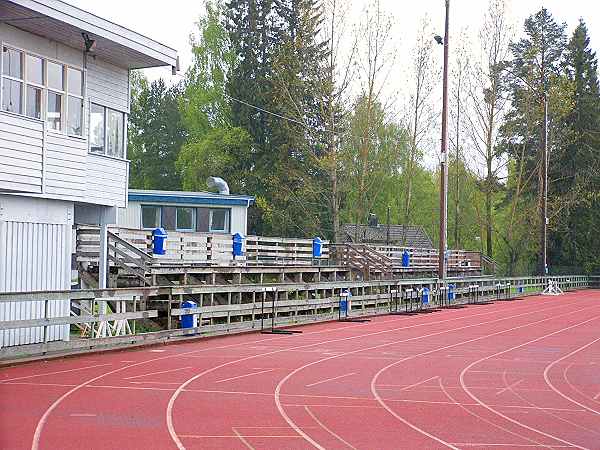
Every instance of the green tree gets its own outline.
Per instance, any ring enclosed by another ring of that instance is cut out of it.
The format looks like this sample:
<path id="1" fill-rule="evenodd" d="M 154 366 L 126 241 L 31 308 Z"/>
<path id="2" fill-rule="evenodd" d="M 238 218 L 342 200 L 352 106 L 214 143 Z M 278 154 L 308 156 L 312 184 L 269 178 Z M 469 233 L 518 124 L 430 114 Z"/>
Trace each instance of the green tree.
<path id="1" fill-rule="evenodd" d="M 249 178 L 252 172 L 252 142 L 249 134 L 244 129 L 231 126 L 231 108 L 226 92 L 226 85 L 234 63 L 234 58 L 228 34 L 223 25 L 223 7 L 220 2 L 206 1 L 206 14 L 198 21 L 198 34 L 192 38 L 193 63 L 186 73 L 184 98 L 180 101 L 181 115 L 188 134 L 188 138 L 182 148 L 177 161 L 177 165 L 183 177 L 183 187 L 187 190 L 207 190 L 206 180 L 210 176 L 220 176 L 227 180 L 232 192 L 249 193 Z"/>
<path id="2" fill-rule="evenodd" d="M 187 134 L 183 124 L 178 105 L 182 94 L 181 87 L 177 85 L 168 87 L 162 79 L 149 84 L 139 73 L 133 73 L 131 113 L 129 117 L 128 142 L 129 157 L 131 161 L 130 174 L 130 188 L 176 190 L 181 189 L 181 179 L 180 174 L 175 164 L 181 147 L 185 140 Z"/>
<path id="3" fill-rule="evenodd" d="M 560 170 L 560 176 L 554 182 L 554 192 L 559 201 L 556 209 L 556 220 L 550 236 L 552 263 L 564 270 L 598 270 L 600 266 L 600 246 L 596 245 L 597 240 L 590 235 L 590 230 L 598 229 L 600 216 L 597 212 L 600 189 L 600 159 L 598 155 L 600 148 L 600 92 L 597 71 L 598 65 L 596 55 L 590 48 L 590 42 L 587 27 L 581 19 L 569 42 L 565 55 L 565 71 L 572 90 L 572 107 L 566 117 L 566 126 L 569 130 L 570 140 L 555 162 Z"/>

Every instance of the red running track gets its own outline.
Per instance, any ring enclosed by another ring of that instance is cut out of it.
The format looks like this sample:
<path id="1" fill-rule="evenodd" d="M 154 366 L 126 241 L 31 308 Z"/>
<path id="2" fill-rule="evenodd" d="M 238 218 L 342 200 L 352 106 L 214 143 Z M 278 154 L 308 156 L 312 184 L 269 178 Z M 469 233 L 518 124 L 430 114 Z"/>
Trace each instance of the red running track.
<path id="1" fill-rule="evenodd" d="M 193 449 L 315 449 L 484 448 L 499 449 L 562 448 L 600 449 L 600 291 L 579 291 L 556 297 L 531 297 L 515 301 L 445 310 L 416 316 L 380 316 L 367 323 L 326 323 L 302 327 L 303 333 L 286 336 L 251 334 L 27 364 L 0 370 L 0 449 Z"/>

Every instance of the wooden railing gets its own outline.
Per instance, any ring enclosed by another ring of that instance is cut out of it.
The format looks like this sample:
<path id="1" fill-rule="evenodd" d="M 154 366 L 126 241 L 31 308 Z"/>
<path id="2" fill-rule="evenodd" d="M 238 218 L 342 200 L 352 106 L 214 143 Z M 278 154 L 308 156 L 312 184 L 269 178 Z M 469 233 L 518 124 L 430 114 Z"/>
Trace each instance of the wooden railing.
<path id="1" fill-rule="evenodd" d="M 143 343 L 158 343 L 180 335 L 223 333 L 253 330 L 265 315 L 272 314 L 274 302 L 278 299 L 276 317 L 278 323 L 304 323 L 335 318 L 341 290 L 352 292 L 353 314 L 375 314 L 389 312 L 392 293 L 429 287 L 432 296 L 431 302 L 439 306 L 445 285 L 435 278 L 417 279 L 326 281 L 316 283 L 294 282 L 152 287 L 98 290 L 0 293 L 0 306 L 11 313 L 0 316 L 0 334 L 16 330 L 42 329 L 38 340 L 25 344 L 0 344 L 0 360 L 29 356 L 38 356 L 53 352 L 72 353 L 90 349 L 111 348 Z M 499 286 L 508 290 L 509 297 L 538 294 L 553 280 L 564 290 L 581 289 L 600 286 L 600 277 L 572 276 L 499 278 L 491 277 L 466 277 L 450 279 L 458 303 L 468 301 L 470 289 L 476 283 L 480 297 L 495 300 Z M 55 341 L 50 332 L 53 327 L 87 323 L 86 333 L 76 339 Z M 178 317 L 190 313 L 200 314 L 199 328 L 182 329 Z M 54 302 L 65 302 L 78 312 L 59 316 L 51 313 L 50 305 Z M 144 332 L 148 327 L 135 327 L 138 320 L 161 318 L 154 323 L 159 331 Z M 194 300 L 199 308 L 192 310 L 183 309 L 182 301 Z M 98 304 L 119 304 L 120 308 L 105 309 L 107 313 L 101 314 Z M 262 313 L 260 308 L 264 305 L 270 310 Z M 16 314 L 20 311 L 30 311 L 29 315 Z M 32 307 L 39 304 L 43 307 Z"/>
<path id="2" fill-rule="evenodd" d="M 128 243 L 133 249 L 137 249 L 149 258 L 145 263 L 149 265 L 172 264 L 188 264 L 192 263 L 205 264 L 230 264 L 234 262 L 245 262 L 249 264 L 279 264 L 310 265 L 315 262 L 312 251 L 313 239 L 301 239 L 259 236 L 247 236 L 244 241 L 244 256 L 233 258 L 233 240 L 231 235 L 205 233 L 169 231 L 165 244 L 165 255 L 152 255 L 152 232 L 148 230 L 112 227 L 110 234 Z M 77 257 L 79 262 L 92 262 L 97 263 L 99 248 L 99 232 L 97 227 L 83 226 L 78 226 L 77 233 Z M 329 245 L 328 241 L 323 241 L 321 260 L 327 260 L 329 256 Z"/>
<path id="3" fill-rule="evenodd" d="M 402 256 L 405 250 L 409 253 L 409 267 L 424 269 L 433 268 L 437 267 L 439 259 L 439 253 L 437 249 L 425 249 L 404 247 L 388 246 L 372 246 L 375 250 L 385 255 L 392 260 L 395 267 L 402 267 Z M 448 267 L 453 268 L 462 268 L 476 270 L 481 269 L 481 254 L 478 252 L 459 250 L 448 250 Z"/>
<path id="4" fill-rule="evenodd" d="M 369 279 L 372 272 L 379 272 L 384 274 L 388 274 L 392 273 L 394 263 L 393 259 L 383 253 L 379 252 L 369 245 L 361 244 L 343 243 L 345 244 L 331 244 L 333 258 L 337 264 L 354 268 L 363 272 L 365 279 Z"/>

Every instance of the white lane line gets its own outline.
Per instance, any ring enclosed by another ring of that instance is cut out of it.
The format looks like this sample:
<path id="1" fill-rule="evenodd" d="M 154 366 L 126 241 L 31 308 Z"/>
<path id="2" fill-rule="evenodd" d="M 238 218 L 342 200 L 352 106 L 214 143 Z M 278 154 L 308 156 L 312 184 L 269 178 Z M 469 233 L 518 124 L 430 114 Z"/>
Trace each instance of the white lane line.
<path id="1" fill-rule="evenodd" d="M 521 384 L 524 380 L 525 379 L 521 379 L 517 381 L 501 389 L 500 388 L 496 394 L 496 395 L 500 395 L 505 392 L 510 391 L 517 386 Z"/>
<path id="2" fill-rule="evenodd" d="M 554 386 L 550 380 L 549 376 L 549 372 L 555 365 L 587 348 L 591 346 L 600 340 L 600 338 L 598 338 L 580 347 L 568 354 L 556 360 L 547 366 L 544 371 L 544 378 L 547 385 L 555 392 L 565 399 L 595 414 L 600 415 L 600 411 L 589 407 L 579 402 L 565 394 Z"/>
<path id="3" fill-rule="evenodd" d="M 377 390 L 377 381 L 383 372 L 406 361 L 416 358 L 481 340 L 531 326 L 540 323 L 555 319 L 555 315 L 551 317 L 486 335 L 441 347 L 436 348 L 429 351 L 407 357 L 380 369 L 373 377 L 371 383 L 371 391 L 375 398 L 389 413 L 407 426 L 441 444 L 455 450 L 459 450 L 455 446 L 432 434 L 412 423 L 392 410 L 381 397 Z M 464 382 L 464 373 L 470 368 L 474 366 L 477 362 L 492 358 L 509 351 L 510 349 L 489 356 L 469 365 L 461 374 L 460 381 L 463 388 L 471 397 L 474 400 L 483 406 L 503 417 L 508 417 L 488 407 L 479 398 L 469 392 Z M 589 309 L 594 309 L 594 307 L 587 307 L 566 313 L 565 315 L 574 314 Z M 567 444 L 572 445 L 570 442 L 566 442 L 553 436 L 541 433 Z M 595 319 L 593 318 L 587 321 L 581 322 L 570 327 L 571 328 L 578 326 Z M 510 419 L 515 423 L 527 427 L 516 420 Z M 475 326 L 485 324 L 485 322 L 477 324 L 470 326 Z M 514 348 L 518 348 L 527 345 L 526 343 Z"/>
<path id="4" fill-rule="evenodd" d="M 276 406 L 280 414 L 291 427 L 309 443 L 319 450 L 326 450 L 322 446 L 301 429 L 289 416 L 282 407 L 280 397 L 282 387 L 290 378 L 300 371 L 317 364 L 343 356 L 354 355 L 358 353 L 378 349 L 396 344 L 418 340 L 479 326 L 503 321 L 533 314 L 539 314 L 540 310 L 536 310 L 492 320 L 485 321 L 415 337 L 388 342 L 381 344 L 346 352 L 340 355 L 321 359 L 296 368 L 281 380 L 275 389 L 275 400 Z M 378 394 L 375 387 L 377 377 L 381 374 L 382 370 L 372 379 L 371 386 L 371 391 L 379 403 L 394 416 L 407 425 L 426 436 L 443 444 L 448 446 L 450 445 L 396 415 L 385 403 L 382 403 L 381 398 Z M 514 329 L 509 329 L 501 332 L 495 333 L 455 344 L 446 346 L 405 358 L 387 366 L 384 370 L 396 364 L 410 359 L 444 350 L 471 342 L 487 338 L 499 334 L 511 331 Z M 514 328 L 521 328 L 552 319 L 552 318 L 545 319 Z M 595 306 L 591 306 L 570 312 L 566 314 L 572 314 L 589 309 L 593 309 Z M 552 310 L 555 308 L 549 308 L 541 311 L 547 311 Z M 564 305 L 556 307 L 561 309 Z M 185 385 L 180 389 L 185 389 Z M 454 450 L 458 450 L 451 446 Z"/>
<path id="5" fill-rule="evenodd" d="M 530 447 L 539 448 L 541 445 L 531 444 L 518 444 L 496 443 L 452 443 L 453 445 L 461 447 L 484 447 L 482 448 L 491 447 L 506 447 L 513 448 Z M 552 445 L 551 448 L 572 448 L 571 446 L 565 445 Z"/>
<path id="6" fill-rule="evenodd" d="M 232 430 L 234 433 L 245 446 L 250 450 L 256 450 L 247 440 L 243 435 L 236 430 L 236 428 L 232 427 Z"/>
<path id="7" fill-rule="evenodd" d="M 354 450 L 358 450 L 348 442 L 329 428 L 318 419 L 314 413 L 310 410 L 308 406 L 305 405 L 304 407 L 308 414 L 312 417 L 315 422 L 327 432 L 337 439 L 345 445 L 350 448 Z"/>
<path id="8" fill-rule="evenodd" d="M 197 374 L 180 385 L 175 391 L 169 400 L 165 414 L 168 431 L 174 443 L 179 450 L 186 450 L 184 446 L 175 430 L 173 422 L 173 411 L 174 405 L 177 399 L 182 392 L 186 391 L 187 386 L 199 378 L 223 368 L 235 364 L 257 358 L 294 350 L 313 347 L 324 344 L 345 341 L 379 335 L 409 329 L 413 329 L 442 323 L 446 323 L 464 319 L 496 314 L 499 312 L 495 310 L 482 313 L 474 314 L 462 315 L 438 321 L 425 322 L 401 327 L 388 329 L 346 337 L 328 340 L 315 343 L 307 344 L 300 346 L 275 350 L 260 354 L 247 356 L 236 360 L 228 361 L 216 366 L 211 367 Z M 570 305 L 560 305 L 528 312 L 486 322 L 480 322 L 479 325 L 496 322 L 526 315 L 534 314 L 542 312 L 565 308 Z M 49 414 L 64 398 L 59 398 L 42 417 L 38 423 L 41 432 Z M 300 435 L 306 439 L 318 449 L 324 449 L 317 443 L 313 441 L 304 433 L 297 431 Z M 39 442 L 39 433 L 34 436 L 34 445 L 31 450 L 37 450 Z M 520 310 L 525 308 L 529 309 L 529 305 L 524 305 L 521 307 L 506 308 L 513 311 Z M 377 347 L 382 347 L 405 341 L 401 340 L 390 343 L 383 344 Z M 73 389 L 76 390 L 83 386 L 97 380 L 92 379 L 78 387 Z M 276 392 L 275 399 L 279 409 L 280 403 L 278 398 L 279 392 Z M 284 415 L 284 419 L 291 424 L 291 420 Z M 548 301 L 544 301 L 544 303 L 554 304 L 554 298 L 552 302 Z M 453 329 L 452 331 L 470 327 L 470 326 Z M 160 359 L 165 359 L 173 356 L 168 356 Z M 238 346 L 242 344 L 235 344 L 231 346 Z M 441 334 L 449 331 L 445 331 L 437 334 Z M 72 393 L 68 392 L 65 397 Z M 419 339 L 419 338 L 408 339 L 410 340 Z M 332 356 L 325 359 L 332 359 Z M 500 311 L 505 311 L 504 307 Z M 192 351 L 190 353 L 196 353 Z"/>
<path id="9" fill-rule="evenodd" d="M 208 347 L 197 350 L 192 350 L 149 359 L 133 363 L 104 373 L 100 375 L 86 380 L 75 386 L 70 390 L 58 398 L 50 405 L 39 419 L 33 436 L 31 450 L 39 450 L 41 436 L 49 417 L 56 408 L 68 397 L 79 390 L 104 377 L 135 367 L 153 362 L 160 361 L 176 357 L 189 356 L 199 353 L 229 348 L 243 347 L 249 344 L 274 341 L 280 339 L 275 337 L 265 339 L 263 338 L 248 342 L 243 341 L 232 344 L 223 345 L 215 347 Z M 354 325 L 347 325 L 311 332 L 305 333 L 305 336 L 314 334 L 327 333 L 361 327 L 361 324 Z M 454 320 L 459 320 L 460 317 L 443 321 L 433 322 L 429 322 L 409 327 L 410 328 Z M 395 318 L 388 321 L 382 321 L 378 323 L 394 322 Z M 397 330 L 397 327 L 386 331 L 391 332 Z M 487 315 L 492 313 L 481 313 L 480 315 Z M 152 388 L 139 388 L 142 389 L 154 389 Z M 407 328 L 406 326 L 399 329 Z M 361 335 L 356 336 L 361 338 Z"/>
<path id="10" fill-rule="evenodd" d="M 473 362 L 464 368 L 459 377 L 461 385 L 466 393 L 476 402 L 493 413 L 517 425 L 529 430 L 554 439 L 565 444 L 581 449 L 586 448 L 578 445 L 534 427 L 529 426 L 504 414 L 482 401 L 474 394 L 471 391 L 466 384 L 465 380 L 465 376 L 469 369 L 485 361 L 537 342 L 541 341 L 549 337 L 557 335 L 565 331 L 573 329 L 590 322 L 597 320 L 600 316 L 596 316 L 589 319 L 544 335 L 526 342 L 488 356 Z M 545 369 L 544 376 L 547 381 L 547 373 L 548 369 L 552 364 Z M 557 361 L 564 359 L 571 355 L 567 355 Z M 599 337 L 596 341 L 600 340 Z M 566 315 L 573 313 L 567 313 Z"/>
<path id="11" fill-rule="evenodd" d="M 277 369 L 267 369 L 259 371 L 248 373 L 246 374 L 227 378 L 216 381 L 215 380 L 215 384 L 221 383 L 234 380 L 265 373 L 273 371 Z"/>
<path id="12" fill-rule="evenodd" d="M 190 369 L 193 367 L 182 367 L 184 368 L 179 368 L 173 369 L 154 372 L 144 374 L 123 378 L 124 380 L 128 380 L 140 378 L 148 376 L 153 375 L 168 373 L 184 370 Z"/>
<path id="13" fill-rule="evenodd" d="M 350 373 L 326 379 L 313 383 L 306 385 L 306 387 L 312 387 L 321 384 L 331 381 L 337 380 L 343 378 L 354 375 L 357 373 L 353 372 L 351 373 Z"/>
<path id="14" fill-rule="evenodd" d="M 109 363 L 105 364 L 100 364 L 71 369 L 64 370 L 32 375 L 17 377 L 9 379 L 0 380 L 0 383 L 4 383 L 9 382 L 14 380 L 18 380 L 31 378 L 44 376 L 49 375 L 65 373 L 73 372 L 78 371 L 85 370 L 98 367 L 102 367 L 112 365 L 112 364 Z"/>
<path id="15" fill-rule="evenodd" d="M 597 435 L 600 434 L 599 432 L 588 428 L 583 426 L 579 424 L 563 418 L 557 414 L 547 411 L 543 411 L 544 413 L 561 421 L 568 424 L 568 425 Z M 510 391 L 518 398 L 522 400 L 523 402 L 532 406 L 537 406 L 532 402 L 528 400 L 523 396 L 519 394 L 516 390 L 512 389 Z M 506 372 L 503 376 L 503 381 L 505 385 L 509 385 L 506 377 Z M 549 389 L 548 392 L 552 392 Z"/>
<path id="16" fill-rule="evenodd" d="M 195 439 L 218 438 L 239 438 L 239 436 L 235 434 L 231 435 L 180 435 L 181 438 Z M 247 435 L 243 437 L 250 438 L 291 438 L 295 439 L 296 438 L 301 438 L 301 436 L 295 435 L 255 435 L 249 436 Z"/>
<path id="17" fill-rule="evenodd" d="M 477 418 L 482 421 L 491 425 L 496 428 L 529 442 L 542 447 L 549 447 L 546 445 L 542 444 L 538 441 L 527 437 L 521 434 L 511 430 L 493 422 L 493 421 L 487 419 L 481 415 L 472 411 L 468 408 L 461 404 L 453 397 L 449 393 L 444 386 L 441 379 L 438 379 L 439 386 L 443 393 L 452 401 L 458 406 L 465 411 L 470 415 Z"/>
<path id="18" fill-rule="evenodd" d="M 424 384 L 428 382 L 439 378 L 439 376 L 434 376 L 425 380 L 409 385 L 388 385 L 386 384 L 378 385 L 379 390 L 403 391 L 408 390 L 414 387 Z M 391 387 L 401 387 L 401 389 L 381 389 L 380 386 Z"/>
<path id="19" fill-rule="evenodd" d="M 600 398 L 600 392 L 594 396 L 594 400 L 596 400 Z"/>

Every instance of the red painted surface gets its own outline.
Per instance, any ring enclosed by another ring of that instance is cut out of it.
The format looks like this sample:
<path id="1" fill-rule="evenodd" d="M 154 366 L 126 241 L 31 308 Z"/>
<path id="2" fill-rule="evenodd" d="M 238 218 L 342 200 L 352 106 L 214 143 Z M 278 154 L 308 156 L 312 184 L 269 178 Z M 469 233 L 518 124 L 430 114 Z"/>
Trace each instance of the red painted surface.
<path id="1" fill-rule="evenodd" d="M 600 291 L 579 291 L 556 297 L 537 297 L 413 316 L 380 316 L 367 323 L 328 323 L 302 327 L 303 334 L 285 336 L 250 334 L 173 345 L 28 364 L 0 370 L 0 449 L 52 449 L 113 448 L 294 449 L 319 448 L 335 449 L 470 448 L 528 449 L 538 447 L 600 449 Z"/>

